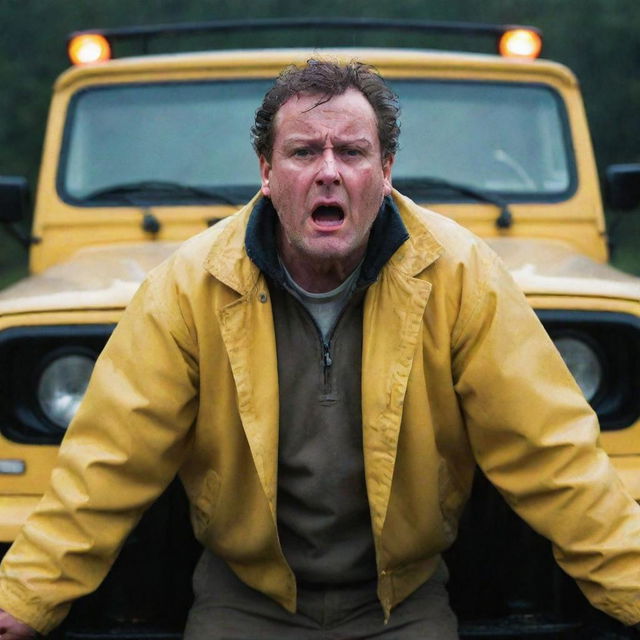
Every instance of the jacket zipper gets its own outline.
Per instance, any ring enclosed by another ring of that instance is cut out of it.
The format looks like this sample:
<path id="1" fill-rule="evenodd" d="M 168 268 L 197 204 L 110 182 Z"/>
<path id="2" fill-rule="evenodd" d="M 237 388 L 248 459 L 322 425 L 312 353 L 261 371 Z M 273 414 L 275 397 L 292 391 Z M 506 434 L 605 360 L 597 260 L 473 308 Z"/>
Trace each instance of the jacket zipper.
<path id="1" fill-rule="evenodd" d="M 358 289 L 354 288 L 350 297 L 337 316 L 328 338 L 325 340 L 320 329 L 311 315 L 305 308 L 305 310 L 311 319 L 318 333 L 322 347 L 323 372 L 324 386 L 324 396 L 330 395 L 332 390 L 330 370 L 333 363 L 331 352 L 331 345 L 340 324 L 347 311 L 353 304 L 354 296 Z"/>
<path id="2" fill-rule="evenodd" d="M 330 368 L 333 362 L 330 351 L 330 340 L 329 342 L 322 340 L 323 352 L 323 363 L 324 385 L 324 391 L 325 395 L 329 394 L 331 390 L 330 379 Z"/>
<path id="3" fill-rule="evenodd" d="M 311 322 L 315 328 L 321 343 L 322 351 L 323 381 L 323 395 L 328 396 L 331 392 L 331 378 L 330 371 L 333 361 L 331 354 L 331 343 L 339 325 L 348 308 L 353 304 L 354 297 L 361 287 L 355 287 L 352 292 L 351 296 L 341 310 L 336 319 L 329 336 L 325 341 L 320 328 L 311 314 L 297 296 L 290 291 L 289 292 Z"/>

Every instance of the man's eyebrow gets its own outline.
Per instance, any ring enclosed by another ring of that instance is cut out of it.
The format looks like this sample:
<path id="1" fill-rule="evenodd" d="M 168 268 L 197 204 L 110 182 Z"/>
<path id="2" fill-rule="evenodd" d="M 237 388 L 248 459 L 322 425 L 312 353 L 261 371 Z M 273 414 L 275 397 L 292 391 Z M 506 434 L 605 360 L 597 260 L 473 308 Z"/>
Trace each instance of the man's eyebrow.
<path id="1" fill-rule="evenodd" d="M 370 139 L 365 137 L 361 137 L 359 138 L 352 138 L 336 139 L 336 146 L 358 145 L 370 147 L 373 145 Z"/>
<path id="2" fill-rule="evenodd" d="M 296 145 L 301 144 L 306 145 L 311 144 L 315 144 L 319 142 L 317 139 L 310 136 L 303 136 L 297 135 L 284 139 L 284 145 Z"/>
<path id="3" fill-rule="evenodd" d="M 287 146 L 303 145 L 324 146 L 324 139 L 307 136 L 296 135 L 290 138 L 285 139 L 283 144 Z M 338 138 L 333 141 L 333 146 L 340 147 L 351 145 L 359 145 L 369 147 L 373 146 L 371 140 L 365 137 L 353 138 L 348 137 L 344 138 Z"/>

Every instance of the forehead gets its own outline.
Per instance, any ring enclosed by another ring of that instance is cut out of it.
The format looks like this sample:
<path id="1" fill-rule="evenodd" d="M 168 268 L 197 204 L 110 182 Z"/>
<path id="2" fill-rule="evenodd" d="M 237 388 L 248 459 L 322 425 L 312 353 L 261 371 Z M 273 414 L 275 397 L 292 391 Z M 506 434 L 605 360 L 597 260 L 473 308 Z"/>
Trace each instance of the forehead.
<path id="1" fill-rule="evenodd" d="M 363 136 L 377 141 L 377 123 L 375 113 L 370 103 L 360 91 L 350 88 L 342 94 L 334 96 L 325 103 L 321 94 L 297 94 L 288 99 L 278 110 L 275 120 L 275 140 L 298 135 L 322 135 Z"/>

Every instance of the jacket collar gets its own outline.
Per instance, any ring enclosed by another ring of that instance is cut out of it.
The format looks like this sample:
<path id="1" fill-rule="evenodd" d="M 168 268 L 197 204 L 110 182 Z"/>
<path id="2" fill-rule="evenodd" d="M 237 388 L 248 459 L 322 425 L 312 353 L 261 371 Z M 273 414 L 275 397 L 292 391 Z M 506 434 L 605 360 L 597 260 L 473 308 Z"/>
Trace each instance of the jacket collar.
<path id="1" fill-rule="evenodd" d="M 385 199 L 372 226 L 367 249 L 360 273 L 358 286 L 366 285 L 376 280 L 379 271 L 400 246 L 408 239 L 409 235 L 394 203 L 390 197 Z M 263 197 L 255 206 L 249 219 L 245 239 L 245 247 L 247 255 L 267 277 L 281 285 L 285 282 L 284 273 L 277 254 L 276 241 L 277 214 L 270 200 Z"/>
<path id="2" fill-rule="evenodd" d="M 242 295 L 247 294 L 256 283 L 261 272 L 277 283 L 284 283 L 284 274 L 277 256 L 275 229 L 277 222 L 277 215 L 269 199 L 258 194 L 236 214 L 215 225 L 220 229 L 212 245 L 204 266 L 213 276 Z M 411 276 L 420 272 L 435 260 L 442 251 L 442 247 L 420 218 L 420 208 L 395 190 L 391 196 L 386 198 L 373 224 L 365 257 L 357 286 L 365 286 L 375 282 L 381 269 L 388 263 Z"/>
<path id="3" fill-rule="evenodd" d="M 398 269 L 409 276 L 416 276 L 437 260 L 444 251 L 444 247 L 433 234 L 429 228 L 427 217 L 429 212 L 416 204 L 407 197 L 394 190 L 392 196 L 398 212 L 405 225 L 409 235 L 409 240 L 401 246 L 389 260 L 389 265 Z M 431 212 L 432 215 L 438 215 Z"/>

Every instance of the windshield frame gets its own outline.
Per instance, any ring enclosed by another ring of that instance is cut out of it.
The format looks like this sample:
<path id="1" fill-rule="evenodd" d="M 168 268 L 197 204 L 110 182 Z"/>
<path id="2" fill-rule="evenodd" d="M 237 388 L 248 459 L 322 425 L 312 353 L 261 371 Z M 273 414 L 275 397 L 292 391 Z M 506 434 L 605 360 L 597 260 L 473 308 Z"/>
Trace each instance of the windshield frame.
<path id="1" fill-rule="evenodd" d="M 254 196 L 259 187 L 259 177 L 256 170 L 256 182 L 250 185 L 219 187 L 206 187 L 217 193 L 220 197 L 189 194 L 159 194 L 155 196 L 136 195 L 129 198 L 121 196 L 105 197 L 97 201 L 73 196 L 65 189 L 70 149 L 70 142 L 79 101 L 86 93 L 133 87 L 157 87 L 171 85 L 192 85 L 238 83 L 272 83 L 273 79 L 262 77 L 213 78 L 202 80 L 139 81 L 98 84 L 82 88 L 72 95 L 67 107 L 55 180 L 56 191 L 63 202 L 79 208 L 129 208 L 228 205 L 231 201 L 240 206 Z M 566 104 L 558 90 L 551 85 L 543 82 L 506 81 L 502 80 L 483 80 L 472 78 L 408 77 L 388 75 L 384 76 L 394 91 L 397 84 L 445 84 L 522 87 L 537 87 L 550 93 L 557 109 L 562 138 L 567 172 L 568 184 L 565 190 L 552 193 L 528 192 L 510 192 L 494 190 L 486 190 L 488 194 L 509 203 L 524 203 L 539 204 L 563 202 L 575 195 L 578 185 L 575 151 Z M 402 177 L 392 176 L 393 186 L 418 203 L 478 203 L 477 199 L 444 189 L 402 189 Z M 250 148 L 249 133 L 247 129 L 247 144 Z M 402 99 L 400 95 L 401 117 L 402 121 Z M 260 108 L 257 98 L 256 109 Z M 399 154 L 403 153 L 401 144 Z"/>

